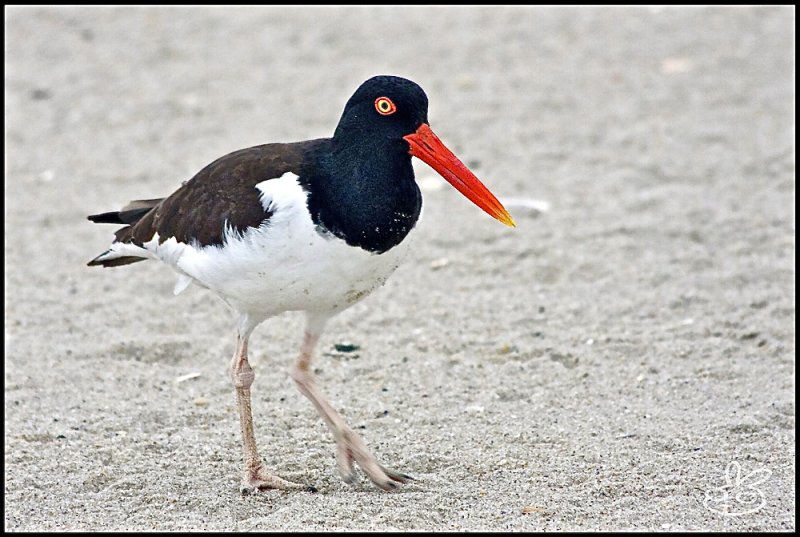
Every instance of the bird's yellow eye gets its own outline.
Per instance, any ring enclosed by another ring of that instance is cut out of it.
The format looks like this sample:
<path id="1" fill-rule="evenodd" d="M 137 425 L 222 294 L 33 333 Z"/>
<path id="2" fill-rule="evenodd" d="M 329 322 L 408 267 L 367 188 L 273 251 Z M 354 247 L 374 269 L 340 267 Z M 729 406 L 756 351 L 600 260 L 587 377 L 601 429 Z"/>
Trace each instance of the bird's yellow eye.
<path id="1" fill-rule="evenodd" d="M 380 97 L 375 100 L 375 108 L 378 113 L 382 115 L 389 115 L 393 114 L 396 110 L 396 105 L 387 97 Z"/>

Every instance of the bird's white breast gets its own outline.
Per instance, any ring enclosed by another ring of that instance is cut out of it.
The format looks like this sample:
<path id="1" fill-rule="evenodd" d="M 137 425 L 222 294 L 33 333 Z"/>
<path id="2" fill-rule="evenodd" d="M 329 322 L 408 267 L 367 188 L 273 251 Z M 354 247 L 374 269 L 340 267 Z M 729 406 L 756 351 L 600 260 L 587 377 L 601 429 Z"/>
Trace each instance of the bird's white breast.
<path id="1" fill-rule="evenodd" d="M 177 243 L 172 238 L 159 245 L 157 238 L 144 247 L 156 247 L 155 255 L 177 270 L 184 279 L 189 278 L 214 291 L 238 311 L 265 318 L 287 310 L 326 311 L 335 312 L 353 304 L 384 283 L 401 262 L 406 250 L 406 244 L 401 244 L 382 254 L 371 253 L 360 248 L 347 245 L 344 241 L 326 232 L 318 231 L 307 208 L 307 195 L 293 173 L 286 173 L 280 178 L 263 181 L 257 185 L 264 209 L 272 213 L 267 222 L 258 228 L 248 228 L 243 234 L 230 227 L 226 228 L 223 246 L 200 246 Z M 175 291 L 182 285 L 180 279 Z"/>

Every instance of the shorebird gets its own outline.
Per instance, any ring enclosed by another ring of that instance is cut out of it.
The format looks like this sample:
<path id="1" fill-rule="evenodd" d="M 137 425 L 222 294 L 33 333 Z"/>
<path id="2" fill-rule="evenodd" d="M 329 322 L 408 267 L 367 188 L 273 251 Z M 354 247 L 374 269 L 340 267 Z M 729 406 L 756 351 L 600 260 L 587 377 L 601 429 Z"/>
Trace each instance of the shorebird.
<path id="1" fill-rule="evenodd" d="M 255 327 L 266 319 L 289 310 L 305 312 L 305 332 L 299 355 L 290 373 L 299 390 L 311 401 L 336 438 L 338 471 L 346 483 L 356 481 L 356 464 L 376 486 L 389 491 L 412 477 L 381 465 L 358 436 L 319 391 L 311 366 L 313 350 L 328 320 L 382 286 L 402 261 L 408 241 L 404 241 L 417 222 L 423 204 L 415 179 L 410 157 L 420 158 L 484 211 L 509 227 L 515 223 L 500 202 L 435 135 L 428 124 L 428 100 L 424 91 L 413 81 L 393 76 L 376 76 L 364 82 L 349 99 L 332 137 L 292 143 L 273 143 L 234 151 L 209 164 L 167 198 L 132 201 L 121 210 L 88 216 L 92 222 L 122 224 L 109 249 L 89 262 L 90 266 L 115 267 L 149 259 L 161 261 L 177 272 L 176 295 L 193 282 L 214 292 L 238 314 L 236 346 L 230 367 L 240 421 L 244 465 L 241 489 L 249 492 L 271 489 L 303 489 L 309 486 L 288 481 L 268 471 L 257 450 L 251 408 L 251 387 L 255 375 L 248 361 L 248 339 Z"/>

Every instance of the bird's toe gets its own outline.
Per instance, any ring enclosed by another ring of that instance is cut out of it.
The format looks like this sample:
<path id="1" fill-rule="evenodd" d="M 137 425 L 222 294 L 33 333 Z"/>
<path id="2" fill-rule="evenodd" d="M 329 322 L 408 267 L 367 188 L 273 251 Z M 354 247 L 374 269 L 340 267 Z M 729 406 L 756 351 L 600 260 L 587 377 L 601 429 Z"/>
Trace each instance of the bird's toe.
<path id="1" fill-rule="evenodd" d="M 399 485 L 395 482 L 390 479 L 388 479 L 382 482 L 375 482 L 375 484 L 385 491 L 392 491 L 398 489 Z"/>
<path id="2" fill-rule="evenodd" d="M 392 480 L 401 483 L 407 483 L 414 480 L 412 476 L 381 466 L 380 465 L 381 470 Z"/>
<path id="3" fill-rule="evenodd" d="M 311 492 L 316 492 L 316 488 L 310 485 L 292 482 L 277 476 L 266 473 L 261 466 L 254 469 L 245 471 L 240 487 L 240 490 L 243 495 L 252 494 L 269 490 L 305 490 Z"/>

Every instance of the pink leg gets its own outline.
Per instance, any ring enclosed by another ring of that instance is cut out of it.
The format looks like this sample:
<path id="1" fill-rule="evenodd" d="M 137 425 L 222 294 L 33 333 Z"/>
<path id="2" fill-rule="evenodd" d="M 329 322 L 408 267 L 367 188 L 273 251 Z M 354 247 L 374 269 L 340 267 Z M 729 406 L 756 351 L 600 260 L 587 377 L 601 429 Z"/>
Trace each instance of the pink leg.
<path id="1" fill-rule="evenodd" d="M 306 331 L 300 355 L 292 368 L 291 375 L 300 390 L 313 404 L 332 432 L 337 444 L 337 463 L 340 474 L 346 483 L 353 483 L 355 479 L 354 463 L 358 464 L 374 484 L 385 490 L 389 490 L 398 487 L 396 482 L 405 483 L 413 479 L 409 476 L 381 466 L 370 452 L 360 437 L 348 427 L 345 421 L 327 401 L 318 389 L 315 378 L 310 368 L 312 355 L 322 329 L 324 322 L 319 323 L 309 322 Z"/>
<path id="2" fill-rule="evenodd" d="M 302 489 L 313 490 L 313 487 L 287 481 L 279 477 L 267 473 L 257 450 L 252 418 L 250 388 L 254 380 L 254 373 L 247 360 L 247 346 L 249 331 L 244 335 L 238 334 L 236 350 L 230 366 L 230 372 L 236 391 L 236 397 L 240 420 L 244 461 L 243 478 L 241 488 L 242 492 L 252 492 L 270 489 Z"/>

